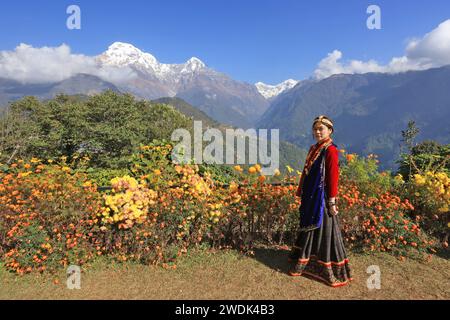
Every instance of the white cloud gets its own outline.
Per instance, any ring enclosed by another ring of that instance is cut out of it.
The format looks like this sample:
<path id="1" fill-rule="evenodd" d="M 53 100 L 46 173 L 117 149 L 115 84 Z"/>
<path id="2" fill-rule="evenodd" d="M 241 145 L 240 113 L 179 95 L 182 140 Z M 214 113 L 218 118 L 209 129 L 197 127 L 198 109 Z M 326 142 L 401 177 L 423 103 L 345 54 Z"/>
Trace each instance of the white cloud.
<path id="1" fill-rule="evenodd" d="M 80 54 L 72 54 L 69 46 L 63 44 L 58 47 L 47 47 L 35 48 L 29 45 L 23 43 L 16 47 L 14 51 L 0 51 L 0 77 L 12 79 L 25 83 L 44 83 L 61 81 L 79 73 L 85 73 L 98 76 L 105 80 L 113 82 L 119 82 L 124 81 L 135 75 L 133 71 L 129 68 L 121 68 L 110 66 L 106 66 L 102 67 L 97 64 L 95 58 Z"/>
<path id="2" fill-rule="evenodd" d="M 388 65 L 381 65 L 373 60 L 365 61 L 351 60 L 345 64 L 339 61 L 342 57 L 342 51 L 335 50 L 319 62 L 314 74 L 317 79 L 322 79 L 330 76 L 334 74 L 345 73 L 353 74 L 354 73 L 380 72 L 389 73 L 396 73 L 411 70 L 423 70 L 450 64 L 450 18 L 439 25 L 439 26 L 419 39 L 414 39 L 409 41 L 405 49 L 405 55 L 400 57 L 393 57 Z"/>
<path id="3" fill-rule="evenodd" d="M 450 64 L 450 18 L 440 24 L 436 29 L 425 35 L 422 39 L 410 41 L 406 49 L 407 57 L 410 59 L 419 60 L 424 63 L 428 63 L 436 65 L 443 65 Z"/>
<path id="4" fill-rule="evenodd" d="M 342 57 L 342 52 L 338 50 L 334 50 L 333 52 L 328 54 L 328 56 L 320 61 L 317 68 L 314 72 L 317 79 L 325 78 L 329 76 L 334 74 L 345 73 L 353 73 L 376 72 L 383 72 L 383 68 L 378 65 L 375 61 L 371 60 L 367 62 L 356 60 L 352 60 L 346 65 L 339 62 Z"/>

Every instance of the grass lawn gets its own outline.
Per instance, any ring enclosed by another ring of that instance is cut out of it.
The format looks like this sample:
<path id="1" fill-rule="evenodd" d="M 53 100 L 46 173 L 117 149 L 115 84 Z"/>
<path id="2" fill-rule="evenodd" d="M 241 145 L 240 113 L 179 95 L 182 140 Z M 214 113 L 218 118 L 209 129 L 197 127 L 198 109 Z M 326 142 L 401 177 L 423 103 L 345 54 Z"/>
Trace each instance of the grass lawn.
<path id="1" fill-rule="evenodd" d="M 331 288 L 319 282 L 303 277 L 290 277 L 287 273 L 287 251 L 281 249 L 260 247 L 256 249 L 254 257 L 243 256 L 232 250 L 224 250 L 213 252 L 203 249 L 193 250 L 180 259 L 175 270 L 168 270 L 154 266 L 146 266 L 132 263 L 116 264 L 103 260 L 96 261 L 81 275 L 81 290 L 69 290 L 66 286 L 66 278 L 64 272 L 53 275 L 45 275 L 33 274 L 20 277 L 9 273 L 0 267 L 0 299 L 450 299 L 450 263 L 447 256 L 443 257 L 436 256 L 428 263 L 409 260 L 402 262 L 387 254 L 378 253 L 371 255 L 350 254 L 350 261 L 353 272 L 354 280 L 350 285 L 339 288 Z M 368 290 L 366 283 L 369 274 L 365 272 L 369 265 L 379 265 L 381 272 L 381 289 Z M 60 283 L 54 283 L 57 278 Z"/>

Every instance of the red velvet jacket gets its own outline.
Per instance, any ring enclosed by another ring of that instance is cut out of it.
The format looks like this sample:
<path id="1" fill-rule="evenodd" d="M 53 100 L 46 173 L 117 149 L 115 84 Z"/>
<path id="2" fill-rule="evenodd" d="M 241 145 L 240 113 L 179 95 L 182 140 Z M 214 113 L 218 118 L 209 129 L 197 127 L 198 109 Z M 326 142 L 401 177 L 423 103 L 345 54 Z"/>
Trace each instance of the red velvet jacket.
<path id="1" fill-rule="evenodd" d="M 326 151 L 325 168 L 325 183 L 326 191 L 328 198 L 336 197 L 338 193 L 339 167 L 338 163 L 339 161 L 339 151 L 334 145 L 330 145 Z M 299 198 L 301 194 L 301 189 L 305 175 L 305 172 L 303 171 L 296 193 Z M 310 149 L 311 151 L 312 145 Z"/>

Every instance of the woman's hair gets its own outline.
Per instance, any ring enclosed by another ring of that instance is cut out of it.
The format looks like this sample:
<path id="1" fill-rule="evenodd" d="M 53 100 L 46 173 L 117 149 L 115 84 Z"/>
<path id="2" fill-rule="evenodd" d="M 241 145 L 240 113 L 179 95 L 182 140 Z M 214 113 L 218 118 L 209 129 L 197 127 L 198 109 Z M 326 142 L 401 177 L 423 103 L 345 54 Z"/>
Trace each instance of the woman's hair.
<path id="1" fill-rule="evenodd" d="M 329 128 L 329 129 L 333 131 L 330 133 L 334 133 L 334 129 L 332 120 L 328 117 L 324 115 L 319 115 L 321 116 L 316 117 L 313 122 L 312 129 L 314 129 L 315 124 L 318 122 L 324 125 Z"/>

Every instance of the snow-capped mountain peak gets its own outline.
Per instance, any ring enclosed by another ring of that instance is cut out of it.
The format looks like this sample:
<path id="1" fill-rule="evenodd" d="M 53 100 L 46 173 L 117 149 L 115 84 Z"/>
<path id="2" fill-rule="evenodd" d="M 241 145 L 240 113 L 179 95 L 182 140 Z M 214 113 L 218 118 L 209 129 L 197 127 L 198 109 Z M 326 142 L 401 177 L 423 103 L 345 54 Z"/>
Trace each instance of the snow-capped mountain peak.
<path id="1" fill-rule="evenodd" d="M 148 53 L 144 52 L 130 44 L 121 42 L 115 42 L 107 48 L 109 49 L 97 58 L 104 64 L 121 67 L 130 65 L 139 66 L 148 69 L 150 68 L 155 70 L 160 64 L 154 56 Z"/>
<path id="2" fill-rule="evenodd" d="M 275 97 L 281 93 L 287 90 L 292 88 L 300 82 L 292 79 L 288 79 L 276 85 L 269 85 L 262 82 L 258 82 L 254 84 L 258 90 L 263 97 L 267 99 L 271 99 Z"/>
<path id="3" fill-rule="evenodd" d="M 195 57 L 192 57 L 187 61 L 185 65 L 185 69 L 189 69 L 188 70 L 193 72 L 203 68 L 207 66 L 199 59 Z"/>
<path id="4" fill-rule="evenodd" d="M 101 65 L 119 67 L 131 67 L 166 82 L 179 82 L 181 76 L 185 76 L 206 69 L 206 65 L 199 59 L 195 57 L 190 58 L 187 62 L 179 64 L 167 64 L 159 62 L 153 55 L 142 51 L 131 44 L 120 42 L 115 42 L 101 55 L 97 56 L 97 60 Z"/>

